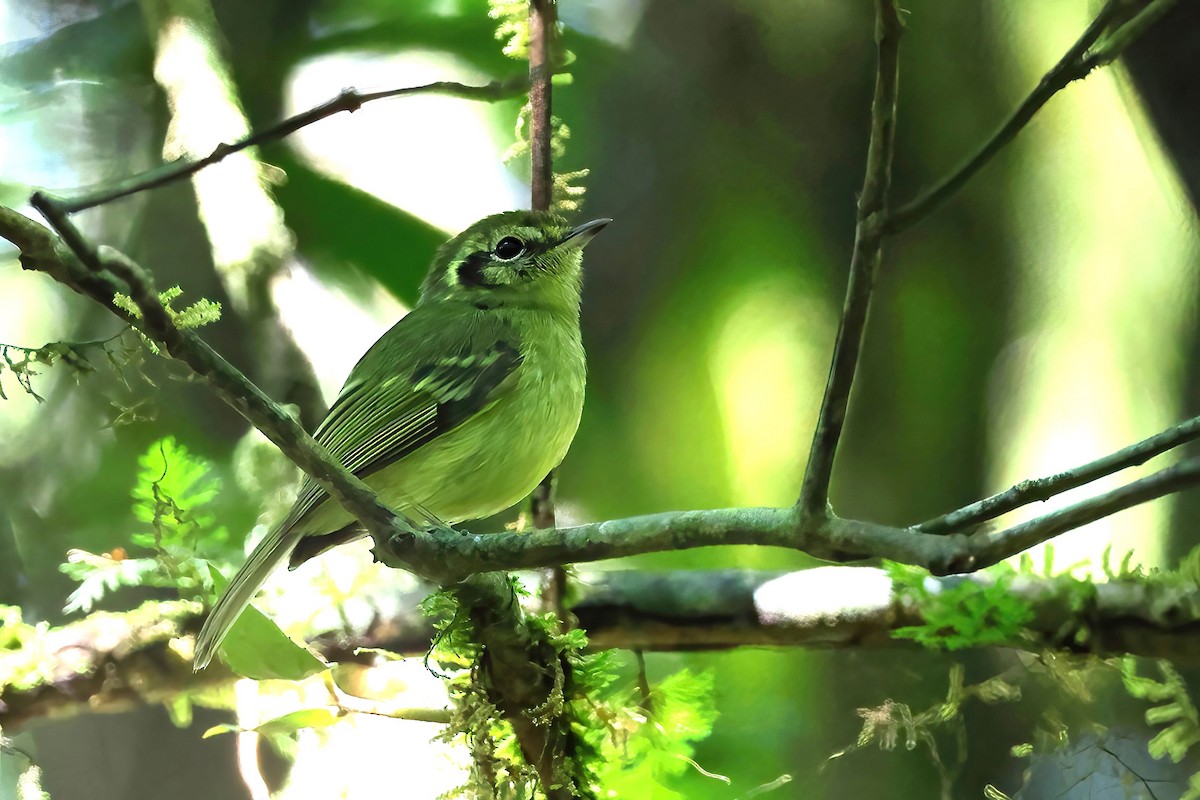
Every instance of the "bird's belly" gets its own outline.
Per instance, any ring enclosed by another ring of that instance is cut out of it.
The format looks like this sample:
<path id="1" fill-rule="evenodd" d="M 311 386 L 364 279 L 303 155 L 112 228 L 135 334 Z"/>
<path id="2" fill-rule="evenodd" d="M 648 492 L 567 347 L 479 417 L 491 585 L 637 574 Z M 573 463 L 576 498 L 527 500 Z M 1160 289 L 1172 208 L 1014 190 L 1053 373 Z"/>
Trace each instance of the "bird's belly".
<path id="1" fill-rule="evenodd" d="M 533 394 L 517 393 L 515 397 L 506 398 L 462 426 L 367 479 L 367 483 L 377 488 L 386 503 L 402 511 L 410 498 L 447 523 L 490 516 L 513 505 L 530 493 L 539 481 L 562 460 L 576 431 L 583 402 L 570 397 Z"/>
<path id="2" fill-rule="evenodd" d="M 541 479 L 563 459 L 577 429 L 582 409 L 582 387 L 553 386 L 537 391 L 518 391 L 500 400 L 480 414 L 396 462 L 364 478 L 388 506 L 421 522 L 421 513 L 412 510 L 416 504 L 447 524 L 489 516 L 512 506 L 530 493 Z M 336 531 L 353 520 L 338 504 L 326 500 L 305 520 L 304 527 L 312 534 Z"/>

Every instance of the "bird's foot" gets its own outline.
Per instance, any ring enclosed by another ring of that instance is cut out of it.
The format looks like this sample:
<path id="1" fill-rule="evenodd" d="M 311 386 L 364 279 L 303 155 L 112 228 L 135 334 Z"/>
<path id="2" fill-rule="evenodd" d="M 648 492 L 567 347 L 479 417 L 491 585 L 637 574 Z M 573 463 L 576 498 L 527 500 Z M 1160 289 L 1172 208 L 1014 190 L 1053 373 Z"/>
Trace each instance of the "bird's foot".
<path id="1" fill-rule="evenodd" d="M 457 536 L 459 532 L 431 511 L 418 503 L 412 502 L 410 512 L 416 515 L 415 519 L 410 518 L 410 523 L 418 527 L 427 534 L 442 535 L 446 536 L 451 535 Z"/>
<path id="2" fill-rule="evenodd" d="M 442 523 L 429 527 L 428 532 L 438 537 L 456 538 L 461 536 L 468 531 L 458 528 L 446 523 Z"/>

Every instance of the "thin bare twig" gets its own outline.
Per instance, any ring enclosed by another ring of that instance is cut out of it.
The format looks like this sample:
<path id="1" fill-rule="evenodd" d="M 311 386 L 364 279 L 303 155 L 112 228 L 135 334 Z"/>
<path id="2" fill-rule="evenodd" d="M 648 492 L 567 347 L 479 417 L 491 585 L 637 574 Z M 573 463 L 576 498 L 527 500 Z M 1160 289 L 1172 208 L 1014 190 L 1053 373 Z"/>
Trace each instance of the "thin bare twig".
<path id="1" fill-rule="evenodd" d="M 1108 0 L 1081 36 L 986 142 L 960 165 L 931 188 L 889 214 L 882 222 L 882 235 L 889 236 L 902 232 L 925 217 L 955 194 L 984 166 L 1025 128 L 1033 117 L 1052 97 L 1071 83 L 1084 78 L 1096 68 L 1110 63 L 1173 5 L 1176 0 L 1155 0 L 1101 43 L 1101 36 L 1125 11 L 1128 4 L 1125 0 Z M 1091 49 L 1098 41 L 1101 46 L 1095 50 Z"/>
<path id="2" fill-rule="evenodd" d="M 506 576 L 475 575 L 457 591 L 460 602 L 468 606 L 478 637 L 490 654 L 485 666 L 499 706 L 506 714 L 528 763 L 533 766 L 548 800 L 564 800 L 594 796 L 592 789 L 579 780 L 575 760 L 577 745 L 566 704 L 559 710 L 535 722 L 536 709 L 546 709 L 556 691 L 569 698 L 573 688 L 571 665 L 565 657 L 531 637 Z M 556 21 L 555 0 L 528 0 L 531 209 L 547 212 L 552 204 L 553 179 L 551 142 L 552 62 Z M 536 487 L 530 499 L 531 517 L 536 528 L 554 529 L 554 475 L 552 471 Z M 549 585 L 557 589 L 562 578 L 560 565 L 551 565 Z M 551 590 L 556 607 L 562 594 Z"/>
<path id="3" fill-rule="evenodd" d="M 529 94 L 530 116 L 531 209 L 543 211 L 549 210 L 552 204 L 553 178 L 551 142 L 552 86 L 552 59 L 553 38 L 556 26 L 556 6 L 551 0 L 531 0 L 529 7 Z M 530 498 L 531 517 L 535 528 L 546 529 L 555 527 L 554 493 L 555 481 L 553 471 L 543 479 Z"/>
<path id="4" fill-rule="evenodd" d="M 107 338 L 98 340 L 49 342 L 39 347 L 31 347 L 0 342 L 0 350 L 11 350 L 32 355 L 43 351 L 55 345 L 60 345 L 76 351 L 98 347 L 102 347 L 124 336 L 130 329 L 124 325 L 119 331 Z"/>
<path id="5" fill-rule="evenodd" d="M 551 207 L 553 179 L 551 145 L 552 86 L 551 81 L 553 71 L 551 62 L 556 20 L 556 7 L 553 0 L 532 0 L 529 4 L 529 82 L 531 181 L 532 206 L 534 210 L 547 210 Z"/>
<path id="6" fill-rule="evenodd" d="M 1186 460 L 1116 489 L 997 532 L 979 531 L 968 538 L 969 560 L 947 564 L 949 572 L 979 570 L 1055 537 L 1126 509 L 1200 484 L 1200 456 Z"/>
<path id="7" fill-rule="evenodd" d="M 830 370 L 813 439 L 798 505 L 806 514 L 825 515 L 832 470 L 861 350 L 875 277 L 881 261 L 882 235 L 879 224 L 887 210 L 887 197 L 891 182 L 898 89 L 899 40 L 902 27 L 894 0 L 876 0 L 877 74 L 872 108 L 866 172 L 858 204 L 855 238 L 846 297 Z"/>
<path id="8" fill-rule="evenodd" d="M 1152 0 L 1135 15 L 1103 40 L 1098 48 L 1091 53 L 1084 61 L 1084 66 L 1092 69 L 1110 64 L 1151 27 L 1167 14 L 1179 0 Z"/>
<path id="9" fill-rule="evenodd" d="M 1200 437 L 1200 417 L 1196 417 L 1120 450 L 1080 466 L 1040 478 L 1024 480 L 1004 491 L 915 526 L 915 530 L 939 534 L 963 531 L 1013 510 L 1038 501 L 1044 501 L 1052 497 L 1122 470 L 1139 465 L 1161 454 Z"/>
<path id="10" fill-rule="evenodd" d="M 363 93 L 347 88 L 337 97 L 321 105 L 286 119 L 268 128 L 255 132 L 235 143 L 219 145 L 209 156 L 196 160 L 180 159 L 142 174 L 130 177 L 111 188 L 69 199 L 60 199 L 58 204 L 62 211 L 69 214 L 101 205 L 144 191 L 160 187 L 189 176 L 241 150 L 283 138 L 313 123 L 342 112 L 354 112 L 367 103 L 383 99 L 421 94 L 439 94 L 478 100 L 493 101 L 515 96 L 525 89 L 525 79 L 521 77 L 476 86 L 446 81 L 382 91 Z"/>
<path id="11" fill-rule="evenodd" d="M 552 85 L 554 36 L 556 32 L 556 5 L 550 0 L 536 0 L 529 5 L 529 76 L 531 187 L 531 208 L 544 211 L 550 209 L 553 201 L 553 171 L 551 142 L 552 128 Z M 530 495 L 530 517 L 536 529 L 553 529 L 556 525 L 555 501 L 556 475 L 551 470 Z M 552 566 L 544 583 L 542 599 L 546 606 L 554 610 L 563 624 L 570 624 L 570 615 L 563 606 L 567 581 L 565 569 L 560 566 Z"/>

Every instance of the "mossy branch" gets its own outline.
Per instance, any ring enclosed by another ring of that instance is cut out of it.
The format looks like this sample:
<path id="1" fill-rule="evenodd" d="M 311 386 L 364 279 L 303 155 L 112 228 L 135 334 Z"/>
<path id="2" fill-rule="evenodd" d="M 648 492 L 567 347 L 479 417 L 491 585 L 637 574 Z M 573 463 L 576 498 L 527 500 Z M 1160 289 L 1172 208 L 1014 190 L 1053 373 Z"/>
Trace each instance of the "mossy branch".
<path id="1" fill-rule="evenodd" d="M 795 572 L 729 570 L 658 573 L 610 571 L 582 574 L 569 607 L 588 632 L 591 650 L 622 648 L 643 651 L 707 651 L 744 646 L 779 646 L 826 649 L 914 646 L 892 635 L 899 629 L 929 624 L 925 609 L 889 571 L 871 568 L 827 567 Z M 12 733 L 38 719 L 92 712 L 123 711 L 134 705 L 163 702 L 178 694 L 232 682 L 237 677 L 219 665 L 200 673 L 192 673 L 186 640 L 198 630 L 204 614 L 196 602 L 153 603 L 120 615 L 101 611 L 64 627 L 40 631 L 19 650 L 0 649 L 0 727 Z M 1063 576 L 1050 578 L 1022 574 L 1010 580 L 1005 591 L 1029 609 L 1030 618 L 1020 631 L 990 645 L 1040 652 L 1048 647 L 1102 655 L 1132 654 L 1187 664 L 1200 662 L 1195 632 L 1200 626 L 1200 588 L 1192 581 L 1118 577 L 1102 584 Z M 330 662 L 368 660 L 374 648 L 417 657 L 426 653 L 434 633 L 427 617 L 381 618 L 348 640 L 342 633 L 316 636 L 312 645 Z M 939 594 L 995 586 L 995 576 L 921 578 Z M 483 627 L 484 636 L 494 638 L 507 629 Z M 415 608 L 424 591 L 413 592 L 408 608 Z M 473 584 L 466 592 L 490 591 L 485 585 Z M 516 672 L 504 679 L 526 680 Z"/>

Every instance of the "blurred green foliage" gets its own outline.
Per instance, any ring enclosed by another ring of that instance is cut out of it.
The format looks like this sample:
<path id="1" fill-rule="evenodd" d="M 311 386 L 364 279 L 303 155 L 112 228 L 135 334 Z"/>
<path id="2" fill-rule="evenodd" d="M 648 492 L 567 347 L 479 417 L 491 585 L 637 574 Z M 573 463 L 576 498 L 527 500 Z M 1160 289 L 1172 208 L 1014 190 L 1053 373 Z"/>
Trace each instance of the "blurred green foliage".
<path id="1" fill-rule="evenodd" d="M 134 518 L 145 526 L 129 534 L 128 539 L 112 551 L 99 555 L 76 549 L 69 551 L 61 572 L 80 584 L 70 595 L 64 612 L 90 611 L 110 592 L 122 586 L 153 586 L 177 590 L 184 599 L 207 599 L 215 589 L 210 563 L 213 556 L 223 560 L 233 555 L 228 528 L 220 524 L 212 504 L 221 490 L 221 481 L 214 476 L 210 465 L 194 457 L 171 436 L 155 442 L 139 460 L 140 469 L 132 491 Z"/>

